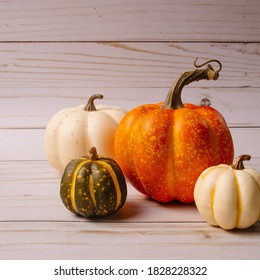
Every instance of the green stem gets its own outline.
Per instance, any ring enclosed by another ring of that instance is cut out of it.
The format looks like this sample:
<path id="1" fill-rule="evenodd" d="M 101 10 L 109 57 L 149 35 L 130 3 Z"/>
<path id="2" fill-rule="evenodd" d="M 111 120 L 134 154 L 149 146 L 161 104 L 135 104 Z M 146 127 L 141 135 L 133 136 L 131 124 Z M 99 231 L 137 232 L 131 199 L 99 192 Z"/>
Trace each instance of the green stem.
<path id="1" fill-rule="evenodd" d="M 195 64 L 197 60 L 194 62 L 195 67 L 200 67 L 206 64 L 208 64 L 206 68 L 183 73 L 173 84 L 170 89 L 167 96 L 162 108 L 171 109 L 177 109 L 185 107 L 181 99 L 181 93 L 184 86 L 189 84 L 195 81 L 203 80 L 217 80 L 219 76 L 219 71 L 221 70 L 222 66 L 220 62 L 216 60 L 211 60 L 199 66 Z M 212 61 L 217 62 L 220 66 L 218 71 L 215 71 L 212 66 L 207 63 L 212 62 Z"/>
<path id="2" fill-rule="evenodd" d="M 243 170 L 245 168 L 243 162 L 245 160 L 250 160 L 251 158 L 251 156 L 246 154 L 242 154 L 244 155 L 239 156 L 231 166 L 233 169 L 238 170 Z"/>
<path id="3" fill-rule="evenodd" d="M 96 95 L 91 96 L 88 101 L 88 102 L 84 108 L 82 108 L 86 111 L 96 111 L 96 108 L 94 104 L 94 100 L 97 99 L 103 99 L 103 95 L 99 94 L 94 94 Z"/>

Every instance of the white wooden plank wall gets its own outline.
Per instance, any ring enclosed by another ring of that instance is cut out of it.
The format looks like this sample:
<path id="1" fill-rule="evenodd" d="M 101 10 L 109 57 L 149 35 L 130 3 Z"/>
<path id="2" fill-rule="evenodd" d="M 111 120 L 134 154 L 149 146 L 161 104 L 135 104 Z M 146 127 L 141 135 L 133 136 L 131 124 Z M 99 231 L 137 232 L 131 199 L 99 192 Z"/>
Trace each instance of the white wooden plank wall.
<path id="1" fill-rule="evenodd" d="M 35 220 L 46 220 L 37 203 L 54 214 L 52 218 L 49 214 L 47 219 L 65 222 L 68 216 L 61 216 L 64 210 L 57 202 L 59 177 L 46 161 L 43 146 L 43 134 L 47 123 L 53 114 L 62 108 L 76 106 L 85 102 L 93 93 L 102 93 L 104 97 L 103 103 L 117 105 L 130 109 L 142 104 L 163 101 L 171 84 L 182 72 L 194 69 L 193 62 L 197 56 L 200 63 L 213 58 L 222 61 L 223 68 L 217 81 L 201 81 L 190 85 L 184 89 L 183 98 L 184 102 L 199 104 L 204 97 L 209 98 L 212 106 L 219 110 L 224 116 L 232 132 L 237 156 L 242 153 L 250 153 L 253 159 L 246 165 L 256 168 L 260 172 L 260 32 L 260 1 L 256 0 L 130 0 L 45 0 L 0 0 L 0 175 L 1 200 L 0 212 L 0 240 L 2 251 L 0 257 L 14 258 L 15 253 L 22 258 L 49 256 L 42 253 L 30 255 L 26 243 L 32 235 L 26 233 L 18 247 L 14 245 L 15 227 L 22 233 L 28 225 L 22 221 Z M 192 253 L 194 257 L 225 257 L 219 250 L 216 255 L 203 251 L 201 256 Z M 186 208 L 190 216 L 189 221 L 201 222 L 199 214 Z M 181 251 L 178 238 L 175 252 L 182 258 L 189 258 L 189 254 Z M 139 221 L 149 221 L 149 210 L 145 210 Z M 66 224 L 55 224 L 54 229 L 66 232 Z M 140 244 L 144 244 L 142 236 L 144 228 L 137 228 Z M 166 224 L 166 240 L 170 240 L 173 229 L 168 229 Z M 55 245 L 57 250 L 66 242 L 65 238 Z M 105 253 L 95 253 L 94 258 L 107 257 Z M 248 257 L 249 250 L 245 247 L 241 257 Z M 37 222 L 30 231 L 37 232 L 40 228 Z M 254 258 L 260 254 L 249 246 Z M 173 219 L 185 219 L 186 215 L 180 217 L 175 213 Z M 148 258 L 152 252 L 148 251 L 140 257 Z M 47 222 L 43 227 L 47 233 L 50 226 Z M 62 251 L 52 256 L 62 258 Z M 74 257 L 85 258 L 84 252 Z M 130 254 L 124 257 L 134 257 L 137 253 Z M 226 257 L 232 257 L 232 249 Z M 135 199 L 128 203 L 136 205 Z M 42 251 L 41 244 L 35 247 Z M 154 217 L 159 221 L 161 214 Z M 141 199 L 134 192 L 132 196 Z M 12 233 L 7 239 L 6 232 Z M 107 230 L 105 223 L 101 227 Z M 133 231 L 126 226 L 126 231 Z M 224 239 L 222 246 L 227 246 Z M 119 258 L 118 251 L 114 256 Z M 151 254 L 151 258 L 159 257 Z M 149 235 L 153 236 L 152 228 Z M 188 224 L 184 227 L 194 227 Z M 159 239 L 153 239 L 154 244 Z M 206 225 L 202 224 L 202 231 Z M 213 232 L 217 229 L 209 228 Z M 129 248 L 134 245 L 130 242 Z M 36 196 L 34 188 L 38 191 Z"/>

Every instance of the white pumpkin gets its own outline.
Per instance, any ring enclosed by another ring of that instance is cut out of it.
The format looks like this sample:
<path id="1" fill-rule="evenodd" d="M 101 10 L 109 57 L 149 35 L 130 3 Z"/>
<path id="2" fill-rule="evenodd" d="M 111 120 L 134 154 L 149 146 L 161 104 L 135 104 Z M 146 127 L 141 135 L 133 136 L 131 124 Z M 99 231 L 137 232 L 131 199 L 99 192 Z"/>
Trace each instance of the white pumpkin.
<path id="1" fill-rule="evenodd" d="M 199 177 L 194 188 L 194 199 L 198 210 L 203 218 L 210 224 L 215 226 L 219 226 L 227 230 L 230 230 L 236 228 L 242 229 L 250 227 L 260 220 L 260 175 L 256 170 L 245 168 L 243 164 L 243 160 L 248 160 L 252 157 L 248 155 L 241 155 L 231 166 L 223 164 L 207 168 Z"/>
<path id="2" fill-rule="evenodd" d="M 102 99 L 103 95 L 93 95 L 89 100 L 87 105 L 81 105 L 78 107 L 64 109 L 58 112 L 52 117 L 47 125 L 45 132 L 45 149 L 49 163 L 57 170 L 62 173 L 68 163 L 73 159 L 86 155 L 91 147 L 95 146 L 101 155 L 105 157 L 114 158 L 114 139 L 116 130 L 119 123 L 126 112 L 125 110 L 119 107 L 100 105 L 94 106 L 94 99 Z"/>

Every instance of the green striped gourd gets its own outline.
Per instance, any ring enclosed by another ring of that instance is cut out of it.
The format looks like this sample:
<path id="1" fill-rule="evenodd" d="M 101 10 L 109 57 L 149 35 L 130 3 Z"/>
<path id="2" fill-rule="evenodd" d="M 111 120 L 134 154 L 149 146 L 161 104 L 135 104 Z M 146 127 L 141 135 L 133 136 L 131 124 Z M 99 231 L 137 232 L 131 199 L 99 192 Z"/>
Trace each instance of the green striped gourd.
<path id="1" fill-rule="evenodd" d="M 95 217 L 101 217 L 106 216 L 120 209 L 124 205 L 127 195 L 127 188 L 124 176 L 122 171 L 118 165 L 113 159 L 104 157 L 99 157 L 95 147 L 92 147 L 90 151 L 90 157 L 82 157 L 69 162 L 65 169 L 61 180 L 60 195 L 63 202 L 67 209 L 74 213 L 88 218 Z"/>

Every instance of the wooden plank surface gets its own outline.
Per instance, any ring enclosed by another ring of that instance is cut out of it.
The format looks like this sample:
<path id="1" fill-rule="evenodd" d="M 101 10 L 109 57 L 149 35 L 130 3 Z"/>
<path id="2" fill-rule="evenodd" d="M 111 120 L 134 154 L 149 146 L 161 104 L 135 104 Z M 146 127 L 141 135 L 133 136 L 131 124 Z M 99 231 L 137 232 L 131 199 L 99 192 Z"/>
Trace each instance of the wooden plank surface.
<path id="1" fill-rule="evenodd" d="M 123 41 L 218 41 L 259 41 L 260 18 L 259 20 L 260 5 L 258 0 L 237 1 L 213 0 L 201 0 L 197 1 L 189 0 L 163 0 L 159 1 L 151 0 L 120 0 L 98 0 L 90 1 L 79 0 L 69 1 L 49 0 L 45 1 L 35 0 L 11 1 L 0 1 L 0 14 L 1 40 L 6 41 Z"/>
<path id="2" fill-rule="evenodd" d="M 86 104 L 89 97 L 96 93 L 101 93 L 105 96 L 103 100 L 97 100 L 95 104 L 102 104 L 114 106 L 119 106 L 127 110 L 130 110 L 143 104 L 160 102 L 165 100 L 169 88 L 122 88 L 124 89 L 114 88 L 82 89 L 76 88 L 72 90 L 68 88 L 58 89 L 43 89 L 39 88 L 35 89 L 30 88 L 26 89 L 8 89 L 4 88 L 2 91 L 3 96 L 0 97 L 0 128 L 7 129 L 34 129 L 38 128 L 45 129 L 52 116 L 57 112 L 65 108 L 76 107 L 82 104 Z M 204 98 L 209 99 L 212 107 L 218 110 L 224 117 L 228 125 L 232 127 L 260 127 L 260 118 L 256 117 L 259 113 L 260 93 L 258 88 L 194 88 L 188 85 L 183 91 L 182 98 L 184 103 L 191 103 L 199 106 Z"/>
<path id="3" fill-rule="evenodd" d="M 168 88 L 181 73 L 194 69 L 193 62 L 197 56 L 199 64 L 211 59 L 218 59 L 223 65 L 219 79 L 215 81 L 202 81 L 192 84 L 192 87 L 207 88 L 215 87 L 242 88 L 259 88 L 260 84 L 259 79 L 260 60 L 259 56 L 260 48 L 260 43 L 200 43 L 196 42 L 190 43 L 182 42 L 178 43 L 144 42 L 139 43 L 123 42 L 107 42 L 95 43 L 91 42 L 81 43 L 0 43 L 0 84 L 1 88 L 31 88 L 35 90 L 39 88 L 45 88 L 46 92 L 48 88 L 66 88 L 70 90 L 81 88 L 88 89 L 113 88 Z M 218 64 L 211 64 L 217 69 Z M 4 89 L 2 95 L 6 96 Z"/>
<path id="4" fill-rule="evenodd" d="M 211 101 L 211 105 L 224 115 L 229 125 L 234 126 L 259 126 L 259 119 L 254 116 L 259 113 L 260 93 L 259 75 L 260 71 L 259 43 L 244 44 L 240 43 L 180 43 L 176 44 L 162 43 L 84 43 L 70 44 L 66 43 L 54 44 L 39 43 L 27 44 L 4 43 L 0 45 L 0 84 L 1 90 L 0 101 L 0 128 L 44 128 L 52 115 L 59 110 L 68 107 L 76 106 L 84 102 L 94 93 L 102 93 L 105 97 L 103 101 L 105 104 L 122 106 L 129 109 L 144 103 L 152 103 L 164 100 L 169 88 L 182 72 L 194 69 L 193 62 L 195 57 L 199 57 L 201 62 L 213 58 L 219 59 L 223 63 L 223 68 L 217 81 L 202 81 L 193 83 L 183 89 L 183 101 L 199 105 L 203 98 L 207 98 Z"/>
<path id="5" fill-rule="evenodd" d="M 260 229 L 260 224 L 243 231 L 235 230 L 237 231 L 228 232 L 218 228 L 208 226 L 204 223 L 162 223 L 158 224 L 154 223 L 114 223 L 90 222 L 51 222 L 47 223 L 37 222 L 32 223 L 28 222 L 10 222 L 0 223 L 1 227 L 0 232 L 0 259 L 103 259 L 158 259 L 162 260 L 167 259 L 220 259 L 224 260 L 229 259 L 259 259 L 260 255 L 259 249 L 260 241 L 259 237 Z"/>

